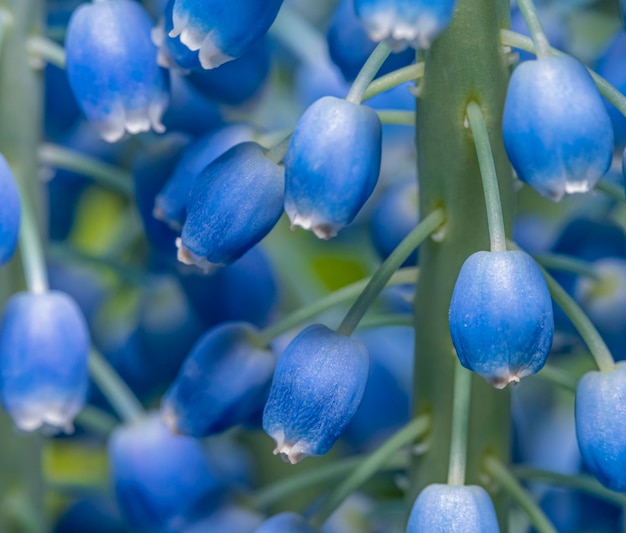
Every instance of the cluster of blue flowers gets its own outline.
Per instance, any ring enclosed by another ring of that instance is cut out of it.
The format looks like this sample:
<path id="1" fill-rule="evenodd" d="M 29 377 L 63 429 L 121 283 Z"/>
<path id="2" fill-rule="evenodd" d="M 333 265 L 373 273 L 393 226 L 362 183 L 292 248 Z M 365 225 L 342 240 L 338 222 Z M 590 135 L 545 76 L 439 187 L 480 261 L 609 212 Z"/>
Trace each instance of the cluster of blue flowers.
<path id="1" fill-rule="evenodd" d="M 42 275 L 33 213 L 19 185 L 19 168 L 0 155 L 0 266 L 9 262 L 20 244 L 28 288 L 8 300 L 0 326 L 0 397 L 19 430 L 72 433 L 77 416 L 92 409 L 106 420 L 110 410 L 124 420 L 106 437 L 110 477 L 121 524 L 139 532 L 353 533 L 338 513 L 321 525 L 315 517 L 328 511 L 327 502 L 271 515 L 249 495 L 257 446 L 245 447 L 236 427 L 265 431 L 265 443 L 274 440 L 274 453 L 291 465 L 335 448 L 363 452 L 390 447 L 409 429 L 417 432 L 402 444 L 413 444 L 436 423 L 463 429 L 470 396 L 455 402 L 453 421 L 411 417 L 414 330 L 405 324 L 411 315 L 419 244 L 429 237 L 436 243 L 446 239 L 446 205 L 420 205 L 412 134 L 397 130 L 389 113 L 414 113 L 418 89 L 405 86 L 428 71 L 430 56 L 460 10 L 456 0 L 341 0 L 329 21 L 327 38 L 317 50 L 305 23 L 301 35 L 284 33 L 284 24 L 303 23 L 293 0 L 169 0 L 165 1 L 101 0 L 77 3 L 65 25 L 65 73 L 48 66 L 46 90 L 52 102 L 63 93 L 75 104 L 46 106 L 45 129 L 49 146 L 89 155 L 93 174 L 105 174 L 114 193 L 88 201 L 93 189 L 71 169 L 58 169 L 46 186 L 51 204 L 50 240 L 83 248 L 85 257 L 109 249 L 96 261 L 105 272 L 73 267 L 53 256 Z M 572 56 L 553 53 L 527 0 L 519 4 L 530 27 L 537 58 L 525 58 L 512 69 L 499 132 L 482 133 L 481 101 L 467 94 L 466 126 L 469 151 L 476 151 L 484 181 L 491 247 L 465 257 L 449 301 L 450 354 L 443 354 L 500 390 L 542 370 L 550 352 L 566 352 L 583 337 L 601 370 L 586 372 L 575 385 L 575 437 L 584 465 L 600 484 L 611 491 L 626 493 L 626 366 L 613 360 L 626 358 L 626 242 L 622 228 L 579 219 L 545 237 L 549 225 L 520 219 L 514 234 L 523 251 L 506 241 L 496 184 L 489 182 L 491 143 L 498 133 L 517 179 L 555 203 L 598 188 L 626 141 L 619 117 L 608 107 L 587 68 Z M 298 284 L 298 237 L 315 249 L 321 243 L 305 231 L 281 246 L 281 218 L 352 254 L 351 237 L 368 232 L 378 268 L 336 329 L 311 319 L 332 305 L 279 316 L 307 290 Z M 494 484 L 465 478 L 465 453 L 454 446 L 468 437 L 462 431 L 450 447 L 463 472 L 417 487 L 405 533 L 499 532 L 503 522 L 492 502 Z M 587 275 L 547 277 L 533 256 L 548 254 L 578 258 L 566 268 Z M 135 232 L 131 216 L 114 228 L 80 229 L 81 217 L 120 218 L 131 205 L 144 225 Z M 402 323 L 354 332 L 369 307 Z M 287 107 L 282 85 L 300 87 L 298 109 L 285 120 L 276 110 Z M 619 53 L 609 50 L 597 68 L 623 90 L 626 80 L 611 79 Z M 295 287 L 287 298 L 273 262 L 280 255 L 294 255 L 281 272 Z M 137 239 L 150 274 L 126 266 L 137 258 Z M 132 167 L 132 180 L 115 177 L 115 165 Z M 267 113 L 257 103 L 265 98 L 278 100 Z M 273 64 L 280 55 L 287 67 L 277 75 Z M 394 275 L 403 282 L 384 290 Z M 280 41 L 292 43 L 289 52 L 271 39 Z M 297 60 L 305 64 L 295 76 L 292 71 Z M 420 72 L 415 58 L 426 57 Z"/>

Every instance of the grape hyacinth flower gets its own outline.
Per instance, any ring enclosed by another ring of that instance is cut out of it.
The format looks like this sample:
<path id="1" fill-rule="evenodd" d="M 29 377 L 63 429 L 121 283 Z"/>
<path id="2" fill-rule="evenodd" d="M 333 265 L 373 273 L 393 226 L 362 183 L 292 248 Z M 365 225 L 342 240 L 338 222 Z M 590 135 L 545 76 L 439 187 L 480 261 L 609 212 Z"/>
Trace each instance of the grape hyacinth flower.
<path id="1" fill-rule="evenodd" d="M 18 428 L 29 431 L 43 427 L 71 431 L 73 419 L 83 408 L 88 387 L 88 357 L 90 340 L 86 322 L 77 304 L 67 295 L 61 292 L 53 291 L 42 293 L 18 293 L 11 298 L 6 307 L 0 328 L 0 384 L 3 404 Z"/>
<path id="2" fill-rule="evenodd" d="M 236 0 L 228 2 L 221 0 L 174 0 L 172 11 L 173 29 L 168 33 L 171 38 L 179 37 L 181 42 L 192 51 L 198 51 L 199 60 L 203 68 L 209 69 L 218 67 L 224 63 L 242 55 L 265 34 L 275 19 L 282 4 L 282 0 Z"/>
<path id="3" fill-rule="evenodd" d="M 576 434 L 580 451 L 585 463 L 592 473 L 605 487 L 618 492 L 626 492 L 626 363 L 618 363 L 612 372 L 589 372 L 582 377 L 577 386 L 575 405 Z"/>
<path id="4" fill-rule="evenodd" d="M 263 403 L 270 385 L 275 365 L 275 359 L 271 351 L 255 347 L 253 343 L 257 330 L 244 323 L 225 323 L 212 329 L 195 344 L 174 381 L 163 398 L 161 409 L 162 418 L 172 431 L 196 437 L 208 436 L 245 422 L 255 414 Z"/>
<path id="5" fill-rule="evenodd" d="M 260 145 L 252 142 L 246 142 L 233 147 L 206 167 L 194 181 L 187 209 L 187 217 L 182 230 L 181 238 L 177 240 L 179 261 L 188 264 L 194 264 L 208 271 L 214 266 L 230 264 L 239 258 L 267 235 L 281 216 L 284 193 L 284 169 L 268 158 Z"/>
<path id="6" fill-rule="evenodd" d="M 401 0 L 354 0 L 354 6 L 356 13 L 361 19 L 371 39 L 377 42 L 387 40 L 392 48 L 397 51 L 403 50 L 409 46 L 416 48 L 428 49 L 434 40 L 450 23 L 456 4 L 456 0 L 415 0 L 411 1 Z"/>
<path id="7" fill-rule="evenodd" d="M 118 427 L 109 439 L 108 450 L 111 477 L 116 497 L 123 515 L 129 524 L 139 531 L 181 531 L 184 525 L 196 518 L 197 513 L 213 509 L 219 504 L 224 488 L 222 482 L 216 477 L 201 443 L 191 438 L 172 434 L 161 422 L 156 413 L 131 424 Z"/>
<path id="8" fill-rule="evenodd" d="M 495 387 L 502 388 L 511 382 L 519 382 L 521 378 L 537 372 L 543 367 L 551 347 L 554 330 L 553 310 L 549 291 L 540 269 L 529 255 L 520 251 L 504 251 L 486 252 L 476 252 L 468 258 L 463 265 L 455 285 L 449 311 L 450 332 L 455 349 L 462 365 L 478 374 Z"/>
<path id="9" fill-rule="evenodd" d="M 18 189 L 11 170 L 4 156 L 0 153 L 0 198 L 2 198 L 2 209 L 0 212 L 0 266 L 6 264 L 14 255 L 16 249 L 19 236 L 21 213 L 21 207 Z"/>
<path id="10" fill-rule="evenodd" d="M 360 342 L 317 324 L 304 329 L 287 347 L 279 359 L 263 416 L 263 428 L 276 442 L 275 452 L 293 464 L 310 455 L 322 455 L 328 452 L 345 428 L 356 411 L 363 395 L 369 371 L 369 357 L 366 349 Z"/>
<path id="11" fill-rule="evenodd" d="M 494 506 L 488 494 L 482 487 L 474 485 L 466 486 L 456 486 L 441 484 L 431 484 L 422 490 L 412 508 L 407 526 L 406 533 L 464 532 L 462 533 L 499 533 L 499 528 Z"/>
<path id="12" fill-rule="evenodd" d="M 284 160 L 285 168 L 285 210 L 292 224 L 314 232 L 317 237 L 327 239 L 334 237 L 340 230 L 352 221 L 372 192 L 377 182 L 381 163 L 381 124 L 377 115 L 371 108 L 334 97 L 323 97 L 312 104 L 299 120 L 292 137 Z"/>
<path id="13" fill-rule="evenodd" d="M 87 3 L 78 7 L 74 12 L 68 26 L 66 40 L 68 80 L 79 105 L 89 121 L 94 124 L 105 141 L 114 142 L 122 138 L 126 131 L 132 134 L 153 129 L 158 132 L 164 131 L 161 119 L 168 102 L 168 81 L 165 70 L 158 66 L 156 60 L 157 50 L 150 38 L 152 23 L 148 15 L 137 2 L 129 0 L 112 0 L 105 2 Z"/>
<path id="14" fill-rule="evenodd" d="M 599 93 L 590 75 L 581 63 L 570 57 L 546 57 L 520 64 L 512 75 L 508 89 L 503 116 L 503 140 L 510 160 L 519 178 L 530 185 L 544 196 L 556 201 L 561 200 L 565 194 L 588 192 L 608 170 L 612 161 L 614 140 L 612 125 Z"/>

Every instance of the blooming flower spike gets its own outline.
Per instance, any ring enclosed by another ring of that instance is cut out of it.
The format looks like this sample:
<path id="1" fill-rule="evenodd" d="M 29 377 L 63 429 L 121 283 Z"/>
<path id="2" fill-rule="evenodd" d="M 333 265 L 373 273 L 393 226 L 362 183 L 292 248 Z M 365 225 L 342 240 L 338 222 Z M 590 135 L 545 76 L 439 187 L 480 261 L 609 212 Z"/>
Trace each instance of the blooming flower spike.
<path id="1" fill-rule="evenodd" d="M 90 341 L 86 323 L 76 303 L 64 293 L 53 291 L 40 294 L 20 293 L 11 298 L 6 307 L 0 330 L 0 382 L 3 405 L 20 429 L 33 430 L 43 426 L 69 431 L 74 418 L 83 407 L 88 387 L 88 356 Z"/>
<path id="2" fill-rule="evenodd" d="M 357 14 L 362 20 L 371 39 L 378 42 L 386 39 L 394 50 L 402 50 L 409 47 L 428 49 L 433 41 L 449 24 L 456 4 L 456 0 L 354 0 L 354 7 Z"/>
<path id="3" fill-rule="evenodd" d="M 199 51 L 199 59 L 203 68 L 208 69 L 218 67 L 224 63 L 242 55 L 258 40 L 265 34 L 273 22 L 282 4 L 282 0 L 236 0 L 225 2 L 221 0 L 174 0 L 172 11 L 173 28 L 169 33 L 169 37 L 179 37 L 181 42 L 193 51 Z"/>
<path id="4" fill-rule="evenodd" d="M 0 198 L 2 198 L 2 208 L 0 211 L 0 266 L 6 264 L 12 257 L 16 249 L 19 235 L 21 212 L 21 207 L 19 193 L 10 168 L 5 158 L 0 153 Z"/>
<path id="5" fill-rule="evenodd" d="M 593 188 L 597 182 L 608 170 L 612 161 L 614 138 L 611 122 L 596 86 L 584 66 L 572 57 L 547 57 L 521 63 L 511 77 L 506 99 L 503 120 L 503 138 L 509 158 L 519 178 L 550 199 L 558 201 L 566 194 L 587 192 Z"/>
<path id="6" fill-rule="evenodd" d="M 587 466 L 598 480 L 607 488 L 620 492 L 626 492 L 626 363 L 618 363 L 614 370 L 607 372 L 587 372 L 579 382 L 576 391 L 575 414 L 577 440 L 581 454 Z"/>
<path id="7" fill-rule="evenodd" d="M 313 325 L 302 331 L 288 346 L 278 361 L 269 397 L 263 415 L 263 428 L 276 442 L 275 452 L 293 464 L 310 455 L 321 455 L 328 452 L 355 413 L 363 395 L 369 370 L 369 358 L 365 347 L 358 341 L 335 332 L 322 325 Z"/>
<path id="8" fill-rule="evenodd" d="M 351 222 L 371 194 L 377 182 L 381 163 L 381 125 L 378 116 L 371 108 L 333 97 L 323 97 L 311 105 L 300 119 L 295 129 L 285 159 L 285 210 L 293 225 L 312 231 L 320 238 L 328 239 L 335 236 L 337 232 Z"/>
<path id="9" fill-rule="evenodd" d="M 544 365 L 552 343 L 554 325 L 552 305 L 548 288 L 540 270 L 532 258 L 524 252 L 517 251 L 475 252 L 463 264 L 453 292 L 449 313 L 450 329 L 454 346 L 462 365 L 480 375 L 488 382 L 498 388 L 503 388 L 510 382 L 519 382 L 521 378 L 539 371 Z"/>
<path id="10" fill-rule="evenodd" d="M 159 133 L 165 130 L 160 120 L 168 102 L 168 81 L 165 70 L 160 68 L 156 63 L 157 50 L 151 39 L 152 21 L 139 3 L 131 0 L 112 0 L 104 2 L 87 3 L 77 7 L 68 25 L 66 41 L 68 78 L 76 99 L 89 121 L 94 124 L 104 139 L 110 142 L 118 141 L 127 131 L 132 134 L 153 129 Z"/>
<path id="11" fill-rule="evenodd" d="M 405 533 L 499 533 L 499 528 L 493 504 L 487 492 L 481 487 L 473 485 L 467 486 L 454 486 L 442 484 L 433 484 L 428 486 L 420 493 L 413 506 Z"/>

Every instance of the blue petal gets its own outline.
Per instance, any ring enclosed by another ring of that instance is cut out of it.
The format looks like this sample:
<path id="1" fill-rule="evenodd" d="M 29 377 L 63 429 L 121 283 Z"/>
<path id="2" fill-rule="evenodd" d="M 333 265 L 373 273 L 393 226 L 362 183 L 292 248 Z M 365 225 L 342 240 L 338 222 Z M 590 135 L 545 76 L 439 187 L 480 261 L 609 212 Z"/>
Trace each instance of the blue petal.
<path id="1" fill-rule="evenodd" d="M 279 359 L 269 397 L 263 415 L 263 428 L 276 442 L 275 454 L 279 453 L 293 464 L 310 455 L 321 455 L 329 451 L 355 413 L 363 395 L 369 371 L 369 359 L 366 349 L 360 342 L 335 332 L 322 325 L 313 325 L 302 331 L 288 346 Z"/>
<path id="2" fill-rule="evenodd" d="M 17 245 L 19 235 L 21 214 L 21 207 L 19 193 L 10 168 L 5 158 L 0 153 L 0 198 L 2 198 L 2 210 L 0 210 L 0 266 L 6 264 L 14 255 Z"/>

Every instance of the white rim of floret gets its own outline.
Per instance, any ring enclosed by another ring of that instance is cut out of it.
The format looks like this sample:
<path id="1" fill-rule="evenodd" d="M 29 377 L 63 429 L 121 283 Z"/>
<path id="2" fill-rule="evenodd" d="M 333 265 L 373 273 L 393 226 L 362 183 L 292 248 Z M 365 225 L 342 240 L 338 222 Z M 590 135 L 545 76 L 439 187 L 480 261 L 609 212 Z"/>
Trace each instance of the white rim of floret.
<path id="1" fill-rule="evenodd" d="M 394 52 L 401 52 L 410 46 L 417 49 L 429 49 L 433 41 L 441 31 L 441 26 L 437 18 L 426 14 L 419 15 L 414 23 L 408 23 L 396 16 L 395 10 L 390 10 L 386 12 L 378 12 L 375 17 L 366 21 L 367 30 L 371 39 L 377 42 L 386 40 Z"/>
<path id="2" fill-rule="evenodd" d="M 28 408 L 17 410 L 10 413 L 17 428 L 23 431 L 30 432 L 41 429 L 46 433 L 53 434 L 60 432 L 70 434 L 74 432 L 74 427 L 73 422 L 81 407 L 80 405 L 72 408 L 65 403 L 53 402 L 47 402 L 40 404 L 30 404 Z"/>
<path id="3" fill-rule="evenodd" d="M 192 265 L 201 269 L 205 274 L 209 274 L 226 265 L 223 264 L 217 264 L 209 262 L 206 258 L 198 256 L 191 251 L 182 243 L 182 239 L 178 237 L 175 242 L 178 250 L 177 255 L 177 260 L 186 265 Z"/>
<path id="4" fill-rule="evenodd" d="M 301 215 L 297 213 L 288 213 L 291 223 L 291 230 L 293 231 L 296 227 L 300 227 L 305 230 L 312 231 L 319 239 L 328 240 L 336 236 L 340 228 L 335 225 L 326 223 L 319 224 L 315 222 L 314 218 Z"/>
<path id="5" fill-rule="evenodd" d="M 161 406 L 160 413 L 160 418 L 162 423 L 174 434 L 181 434 L 178 426 L 178 417 L 175 411 L 171 405 L 165 403 Z"/>
<path id="6" fill-rule="evenodd" d="M 295 443 L 291 443 L 285 440 L 284 432 L 281 429 L 272 433 L 271 436 L 276 442 L 276 446 L 272 453 L 275 455 L 280 455 L 283 461 L 293 464 L 297 464 L 305 458 L 311 455 L 309 452 L 310 446 L 304 440 L 299 440 Z"/>
<path id="7" fill-rule="evenodd" d="M 173 230 L 179 232 L 182 230 L 182 225 L 173 220 L 170 220 L 167 216 L 163 208 L 155 203 L 152 213 L 153 217 L 158 220 L 166 224 Z"/>

